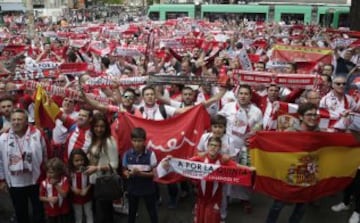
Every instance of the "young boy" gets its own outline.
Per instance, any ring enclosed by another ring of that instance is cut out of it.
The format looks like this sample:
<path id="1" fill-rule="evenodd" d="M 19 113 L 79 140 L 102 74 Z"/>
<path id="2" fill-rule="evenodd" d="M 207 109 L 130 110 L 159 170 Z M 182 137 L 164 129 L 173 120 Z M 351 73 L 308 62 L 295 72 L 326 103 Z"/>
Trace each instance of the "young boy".
<path id="1" fill-rule="evenodd" d="M 194 209 L 194 223 L 221 223 L 225 221 L 221 219 L 220 206 L 222 201 L 222 197 L 223 191 L 222 189 L 223 183 L 217 182 L 215 181 L 195 180 L 198 193 L 197 193 L 195 206 Z M 209 164 L 219 164 L 225 166 L 237 167 L 241 166 L 234 161 L 229 159 L 224 159 L 220 152 L 222 144 L 221 139 L 217 137 L 209 137 L 207 144 L 207 149 L 206 153 L 199 156 L 194 156 L 188 160 L 194 161 L 201 162 Z M 171 160 L 172 156 L 168 156 L 162 160 L 157 168 L 163 172 L 169 173 L 170 167 L 169 161 Z M 246 169 L 248 167 L 242 166 Z M 182 180 L 184 177 L 178 179 Z"/>
<path id="2" fill-rule="evenodd" d="M 227 119 L 223 116 L 219 115 L 215 115 L 211 120 L 211 132 L 207 133 L 204 133 L 200 139 L 197 149 L 200 156 L 208 152 L 208 142 L 210 138 L 215 137 L 221 139 L 221 144 L 220 153 L 227 159 L 235 159 L 235 158 L 239 151 L 239 148 L 238 150 L 234 148 L 233 139 L 224 133 L 226 129 Z M 227 215 L 227 197 L 230 190 L 230 185 L 224 183 L 223 187 L 223 191 L 221 205 L 220 210 L 221 218 L 221 222 L 225 222 Z"/>
<path id="3" fill-rule="evenodd" d="M 227 120 L 224 116 L 220 115 L 215 115 L 211 120 L 211 132 L 205 133 L 201 136 L 199 143 L 197 147 L 198 152 L 200 155 L 206 152 L 207 152 L 207 147 L 208 141 L 210 137 L 216 137 L 220 138 L 222 142 L 222 146 L 220 152 L 223 155 L 228 156 L 232 158 L 236 156 L 239 152 L 239 148 L 235 150 L 232 138 L 225 134 L 227 122 Z"/>
<path id="4" fill-rule="evenodd" d="M 141 128 L 134 128 L 131 133 L 131 139 L 133 148 L 126 152 L 123 158 L 124 174 L 128 180 L 128 189 L 129 211 L 128 223 L 135 223 L 136 215 L 138 208 L 139 200 L 142 198 L 145 202 L 146 207 L 148 212 L 150 216 L 151 223 L 158 223 L 158 214 L 157 212 L 155 183 L 153 180 L 153 168 L 155 168 L 157 164 L 155 153 L 145 148 L 146 134 L 145 130 Z"/>

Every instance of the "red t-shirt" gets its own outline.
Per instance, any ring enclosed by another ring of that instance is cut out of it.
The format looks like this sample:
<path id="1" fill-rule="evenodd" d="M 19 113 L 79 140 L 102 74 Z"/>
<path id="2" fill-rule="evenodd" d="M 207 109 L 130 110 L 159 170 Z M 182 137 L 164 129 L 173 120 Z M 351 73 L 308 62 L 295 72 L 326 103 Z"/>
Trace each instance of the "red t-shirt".
<path id="1" fill-rule="evenodd" d="M 81 190 L 84 189 L 89 186 L 89 176 L 88 176 L 82 172 L 73 172 L 75 173 L 71 173 L 71 186 L 72 188 L 81 189 Z M 89 190 L 87 194 L 84 196 L 72 194 L 72 203 L 75 204 L 80 204 L 82 205 L 90 201 L 91 201 L 92 197 L 91 194 L 91 190 Z"/>
<path id="2" fill-rule="evenodd" d="M 58 202 L 54 204 L 50 204 L 49 202 L 46 202 L 44 206 L 46 215 L 49 216 L 53 217 L 68 214 L 70 211 L 70 203 L 68 198 L 60 196 L 60 195 L 57 190 L 53 185 L 49 183 L 48 179 L 46 179 L 41 182 L 40 187 L 40 196 L 45 197 L 58 197 Z M 68 192 L 70 187 L 69 182 L 67 177 L 63 176 L 59 184 L 64 191 Z"/>

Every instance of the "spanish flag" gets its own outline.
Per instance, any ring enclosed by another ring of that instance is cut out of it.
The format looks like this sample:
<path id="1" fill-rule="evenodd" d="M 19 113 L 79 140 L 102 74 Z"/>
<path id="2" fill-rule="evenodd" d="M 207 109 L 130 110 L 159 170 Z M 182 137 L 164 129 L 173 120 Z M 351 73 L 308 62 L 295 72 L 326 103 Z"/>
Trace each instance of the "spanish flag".
<path id="1" fill-rule="evenodd" d="M 310 202 L 318 199 L 338 192 L 344 189 L 352 180 L 360 163 L 360 145 L 351 134 L 345 133 L 309 132 L 259 132 L 251 139 L 250 148 L 250 156 L 252 165 L 256 168 L 255 190 L 268 195 L 276 199 L 288 202 Z"/>
<path id="2" fill-rule="evenodd" d="M 51 129 L 55 127 L 55 121 L 58 116 L 61 112 L 57 104 L 50 100 L 45 90 L 40 86 L 38 86 L 37 89 L 35 97 L 35 105 L 34 110 L 35 116 L 34 114 L 35 122 L 36 126 L 40 128 L 51 128 Z"/>

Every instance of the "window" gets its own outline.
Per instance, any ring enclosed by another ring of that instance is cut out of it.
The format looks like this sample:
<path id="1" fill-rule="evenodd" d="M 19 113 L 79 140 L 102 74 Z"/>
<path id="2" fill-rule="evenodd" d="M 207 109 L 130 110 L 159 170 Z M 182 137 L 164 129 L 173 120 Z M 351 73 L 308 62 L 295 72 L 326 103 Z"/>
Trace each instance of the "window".
<path id="1" fill-rule="evenodd" d="M 183 17 L 187 17 L 188 16 L 188 12 L 166 12 L 166 18 L 164 19 L 174 19 Z"/>
<path id="2" fill-rule="evenodd" d="M 237 13 L 217 12 L 205 12 L 204 15 L 204 17 L 209 19 L 212 22 L 220 19 L 228 21 L 233 20 L 237 21 L 241 20 L 246 19 L 249 21 L 255 21 L 262 22 L 266 20 L 266 13 Z"/>
<path id="3" fill-rule="evenodd" d="M 350 25 L 349 13 L 340 13 L 339 16 L 339 23 L 338 27 L 349 27 Z"/>
<path id="4" fill-rule="evenodd" d="M 285 13 L 282 13 L 281 16 L 281 20 L 285 22 L 286 24 L 290 24 L 291 21 L 295 21 L 298 24 L 302 24 L 304 21 L 304 14 Z"/>
<path id="5" fill-rule="evenodd" d="M 149 19 L 154 21 L 158 21 L 160 19 L 159 12 L 150 12 L 149 15 Z"/>
<path id="6" fill-rule="evenodd" d="M 334 17 L 334 13 L 327 13 L 325 14 L 320 14 L 319 21 L 319 22 L 321 26 L 330 27 L 333 22 Z"/>

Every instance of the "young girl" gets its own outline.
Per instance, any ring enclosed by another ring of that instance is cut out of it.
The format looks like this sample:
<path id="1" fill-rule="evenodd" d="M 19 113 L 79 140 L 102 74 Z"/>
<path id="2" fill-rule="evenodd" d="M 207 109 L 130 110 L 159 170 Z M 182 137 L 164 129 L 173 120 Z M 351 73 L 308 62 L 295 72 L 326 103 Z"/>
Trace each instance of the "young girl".
<path id="1" fill-rule="evenodd" d="M 91 185 L 89 182 L 89 177 L 84 172 L 86 168 L 89 164 L 89 161 L 85 153 L 82 149 L 74 149 L 71 153 L 69 159 L 69 169 L 71 180 L 71 190 L 73 194 L 72 203 L 74 208 L 75 218 L 75 223 L 82 223 L 83 213 L 83 209 L 86 217 L 86 223 L 93 223 L 92 203 L 91 200 L 92 199 L 90 191 Z"/>
<path id="2" fill-rule="evenodd" d="M 40 189 L 40 201 L 44 202 L 45 208 L 45 212 L 47 216 L 47 223 L 71 223 L 70 214 L 70 207 L 69 202 L 67 197 L 69 190 L 69 184 L 68 179 L 65 175 L 65 166 L 63 162 L 58 158 L 53 158 L 48 161 L 46 165 L 46 179 L 41 182 Z"/>

